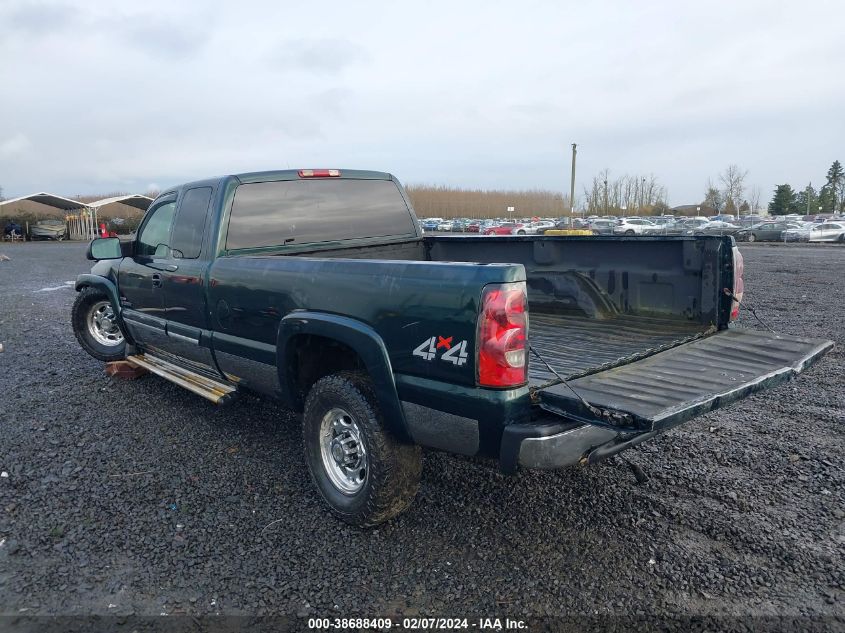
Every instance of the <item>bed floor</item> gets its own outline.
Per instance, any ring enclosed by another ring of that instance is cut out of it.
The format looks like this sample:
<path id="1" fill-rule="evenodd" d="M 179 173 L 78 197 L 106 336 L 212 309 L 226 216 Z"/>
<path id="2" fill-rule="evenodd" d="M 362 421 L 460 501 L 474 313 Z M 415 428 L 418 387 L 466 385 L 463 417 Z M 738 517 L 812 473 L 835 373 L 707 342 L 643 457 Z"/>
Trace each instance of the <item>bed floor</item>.
<path id="1" fill-rule="evenodd" d="M 578 316 L 531 313 L 529 324 L 529 339 L 532 347 L 563 377 L 567 379 L 581 376 L 639 359 L 697 338 L 711 332 L 707 327 L 701 324 L 662 318 L 621 315 L 606 319 L 596 319 Z M 556 379 L 532 351 L 529 355 L 529 384 L 534 386 Z"/>

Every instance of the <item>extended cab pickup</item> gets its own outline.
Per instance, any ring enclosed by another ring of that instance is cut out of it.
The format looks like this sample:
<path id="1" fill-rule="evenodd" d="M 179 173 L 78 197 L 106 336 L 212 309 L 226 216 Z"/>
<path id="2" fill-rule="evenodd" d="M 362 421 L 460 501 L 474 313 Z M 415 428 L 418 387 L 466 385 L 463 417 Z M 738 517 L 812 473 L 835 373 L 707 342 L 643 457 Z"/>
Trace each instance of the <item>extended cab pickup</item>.
<path id="1" fill-rule="evenodd" d="M 742 259 L 731 237 L 423 237 L 409 200 L 399 182 L 387 173 L 338 170 L 299 170 L 242 174 L 191 183 L 166 191 L 151 204 L 133 241 L 99 238 L 88 247 L 93 271 L 78 278 L 72 325 L 81 344 L 93 357 L 106 361 L 127 360 L 220 404 L 247 390 L 275 398 L 302 413 L 306 459 L 315 484 L 335 515 L 355 525 L 370 526 L 396 515 L 409 505 L 419 485 L 422 447 L 496 459 L 504 472 L 592 463 L 637 444 L 673 426 L 795 376 L 833 346 L 826 341 L 728 327 L 742 299 Z"/>

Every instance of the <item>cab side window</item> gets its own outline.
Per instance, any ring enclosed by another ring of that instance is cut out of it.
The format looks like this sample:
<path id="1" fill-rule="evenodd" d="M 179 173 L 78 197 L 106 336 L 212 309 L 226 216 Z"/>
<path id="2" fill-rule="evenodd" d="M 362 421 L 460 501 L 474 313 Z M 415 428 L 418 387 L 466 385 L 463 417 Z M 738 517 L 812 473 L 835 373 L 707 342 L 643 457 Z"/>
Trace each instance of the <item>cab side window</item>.
<path id="1" fill-rule="evenodd" d="M 160 244 L 168 245 L 170 235 L 170 231 L 173 220 L 176 205 L 175 201 L 163 204 L 152 211 L 152 215 L 146 223 L 139 236 L 137 245 L 136 254 L 144 256 L 152 256 L 156 255 L 156 250 Z"/>
<path id="2" fill-rule="evenodd" d="M 201 187 L 190 189 L 184 193 L 176 219 L 171 246 L 176 252 L 174 256 L 190 259 L 197 259 L 200 254 L 209 204 L 212 194 L 212 187 Z"/>

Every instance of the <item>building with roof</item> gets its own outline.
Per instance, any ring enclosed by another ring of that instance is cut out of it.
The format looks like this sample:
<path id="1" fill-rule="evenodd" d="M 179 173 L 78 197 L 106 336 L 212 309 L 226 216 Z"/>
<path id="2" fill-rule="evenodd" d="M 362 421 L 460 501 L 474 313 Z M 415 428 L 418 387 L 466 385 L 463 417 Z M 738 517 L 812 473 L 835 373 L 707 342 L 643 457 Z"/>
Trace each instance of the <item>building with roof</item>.
<path id="1" fill-rule="evenodd" d="M 67 225 L 67 235 L 70 239 L 83 240 L 92 239 L 98 235 L 99 215 L 113 218 L 139 216 L 149 207 L 153 199 L 145 195 L 131 194 L 110 197 L 91 202 L 84 202 L 45 192 L 39 192 L 6 200 L 0 201 L 0 218 L 14 219 L 24 226 L 32 225 L 44 220 L 63 219 Z"/>
<path id="2" fill-rule="evenodd" d="M 147 210 L 154 199 L 146 195 L 136 194 L 127 194 L 106 198 L 85 204 L 88 208 L 97 210 L 101 215 L 107 212 L 110 216 L 118 215 L 127 208 L 135 212 L 139 211 L 143 212 Z M 118 213 L 111 213 L 113 211 Z"/>

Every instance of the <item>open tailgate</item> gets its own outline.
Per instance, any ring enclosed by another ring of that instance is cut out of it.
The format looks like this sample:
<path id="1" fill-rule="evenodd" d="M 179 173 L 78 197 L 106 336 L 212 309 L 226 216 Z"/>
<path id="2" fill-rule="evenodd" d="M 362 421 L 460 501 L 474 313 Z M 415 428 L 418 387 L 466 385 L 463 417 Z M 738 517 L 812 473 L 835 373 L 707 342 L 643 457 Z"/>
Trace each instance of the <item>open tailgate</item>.
<path id="1" fill-rule="evenodd" d="M 574 390 L 594 408 L 587 407 L 564 383 L 547 387 L 535 394 L 539 406 L 546 411 L 585 422 L 622 429 L 644 431 L 660 431 L 788 380 L 803 371 L 833 347 L 832 341 L 774 334 L 737 328 L 725 330 L 705 338 L 690 342 L 632 363 L 568 381 Z"/>

